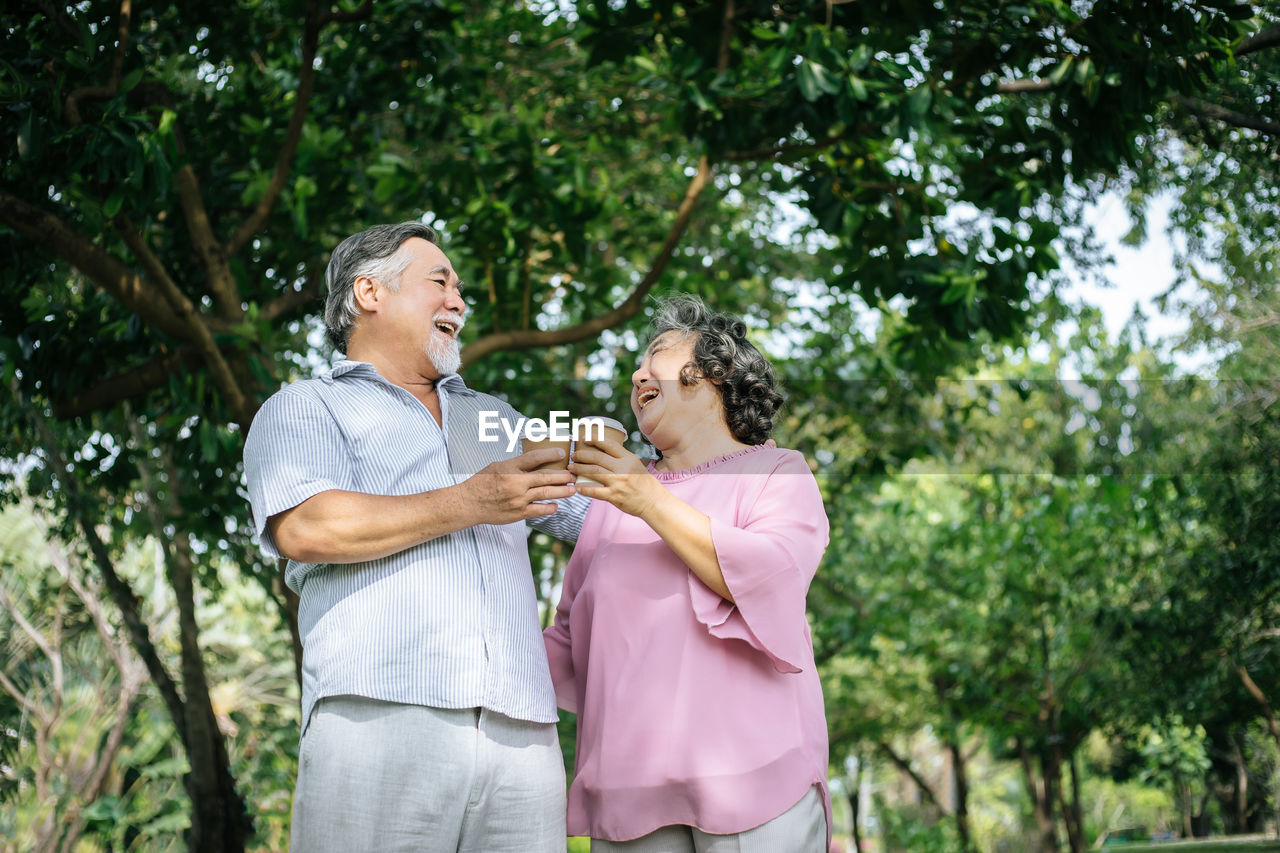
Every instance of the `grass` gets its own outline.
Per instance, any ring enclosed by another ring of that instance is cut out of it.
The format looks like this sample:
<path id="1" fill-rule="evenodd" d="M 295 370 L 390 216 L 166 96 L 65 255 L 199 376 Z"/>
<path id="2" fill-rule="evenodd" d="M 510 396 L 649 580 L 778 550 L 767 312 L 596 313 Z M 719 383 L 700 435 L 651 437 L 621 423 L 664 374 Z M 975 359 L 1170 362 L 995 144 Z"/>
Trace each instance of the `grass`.
<path id="1" fill-rule="evenodd" d="M 1206 840 L 1176 841 L 1157 843 L 1128 843 L 1105 848 L 1120 853 L 1179 853 L 1184 850 L 1193 853 L 1259 853 L 1259 851 L 1280 851 L 1280 841 L 1260 839 L 1223 839 L 1219 840 L 1207 839 Z"/>

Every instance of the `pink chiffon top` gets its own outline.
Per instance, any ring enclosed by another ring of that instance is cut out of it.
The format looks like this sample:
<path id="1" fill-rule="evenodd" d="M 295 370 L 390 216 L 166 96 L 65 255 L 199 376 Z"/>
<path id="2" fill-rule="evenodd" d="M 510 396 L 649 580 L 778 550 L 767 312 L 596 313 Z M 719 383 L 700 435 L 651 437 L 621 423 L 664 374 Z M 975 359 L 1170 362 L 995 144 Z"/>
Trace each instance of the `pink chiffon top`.
<path id="1" fill-rule="evenodd" d="M 567 569 L 555 622 L 543 633 L 559 706 L 578 715 L 576 766 L 568 797 L 568 832 L 614 841 L 632 840 L 665 825 L 684 824 L 715 834 L 741 833 L 779 816 L 817 785 L 822 793 L 830 835 L 830 796 L 827 788 L 828 744 L 823 701 L 805 609 L 806 593 L 828 542 L 829 526 L 817 484 L 801 453 L 761 444 L 683 471 L 653 473 L 672 493 L 710 517 L 714 547 L 734 604 L 720 597 L 701 582 L 647 524 L 603 501 L 593 501 Z"/>

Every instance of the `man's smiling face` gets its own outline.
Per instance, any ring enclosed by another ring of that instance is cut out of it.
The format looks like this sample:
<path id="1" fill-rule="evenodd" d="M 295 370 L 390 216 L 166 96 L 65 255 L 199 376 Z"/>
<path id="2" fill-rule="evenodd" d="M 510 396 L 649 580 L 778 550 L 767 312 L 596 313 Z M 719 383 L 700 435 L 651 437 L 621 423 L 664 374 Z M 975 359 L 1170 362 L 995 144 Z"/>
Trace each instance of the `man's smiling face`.
<path id="1" fill-rule="evenodd" d="M 461 284 L 447 257 L 439 247 L 420 238 L 411 238 L 402 247 L 412 252 L 413 258 L 399 278 L 399 286 L 392 297 L 398 317 L 397 325 L 406 338 L 405 343 L 421 350 L 431 363 L 437 378 L 457 371 L 460 366 L 460 351 L 458 337 L 465 323 L 466 304 L 461 295 Z"/>

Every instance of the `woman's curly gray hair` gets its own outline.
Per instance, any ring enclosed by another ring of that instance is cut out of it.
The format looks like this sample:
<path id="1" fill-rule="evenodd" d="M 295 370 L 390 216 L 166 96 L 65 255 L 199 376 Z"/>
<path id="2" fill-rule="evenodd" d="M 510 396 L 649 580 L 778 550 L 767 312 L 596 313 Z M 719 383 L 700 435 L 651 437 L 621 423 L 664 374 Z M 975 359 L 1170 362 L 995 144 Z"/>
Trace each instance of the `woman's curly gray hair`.
<path id="1" fill-rule="evenodd" d="M 668 332 L 674 332 L 694 339 L 692 360 L 681 369 L 680 380 L 683 385 L 691 385 L 703 378 L 711 380 L 720 392 L 728 426 L 735 439 L 747 445 L 761 445 L 770 438 L 774 425 L 774 417 L 784 401 L 770 363 L 746 337 L 747 326 L 741 320 L 730 315 L 710 311 L 699 298 L 688 295 L 677 295 L 660 301 L 652 325 L 651 341 Z"/>

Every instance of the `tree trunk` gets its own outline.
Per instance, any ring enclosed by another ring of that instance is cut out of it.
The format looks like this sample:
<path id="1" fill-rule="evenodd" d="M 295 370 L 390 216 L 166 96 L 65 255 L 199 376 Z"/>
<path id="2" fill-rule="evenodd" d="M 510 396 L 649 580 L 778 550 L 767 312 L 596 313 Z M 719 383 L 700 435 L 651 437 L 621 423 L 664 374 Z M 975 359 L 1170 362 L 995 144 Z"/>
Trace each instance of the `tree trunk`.
<path id="1" fill-rule="evenodd" d="M 1235 771 L 1235 788 L 1233 800 L 1235 818 L 1238 832 L 1248 832 L 1248 790 L 1249 784 L 1248 769 L 1242 754 L 1240 743 L 1238 737 L 1232 737 L 1232 749 L 1231 762 Z"/>
<path id="2" fill-rule="evenodd" d="M 1181 819 L 1181 831 L 1184 838 L 1189 839 L 1194 837 L 1194 830 L 1192 824 L 1192 817 L 1191 798 L 1189 785 L 1185 782 L 1181 774 L 1175 770 L 1175 786 Z"/>
<path id="3" fill-rule="evenodd" d="M 1080 793 L 1080 786 L 1077 753 L 1073 750 L 1070 756 L 1070 768 L 1072 791 L 1071 806 L 1070 810 L 1077 829 L 1078 834 L 1082 841 L 1086 845 L 1084 830 L 1084 825 Z"/>
<path id="4" fill-rule="evenodd" d="M 1033 807 L 1033 812 L 1037 827 L 1039 839 L 1039 848 L 1042 853 L 1058 853 L 1058 845 L 1053 814 L 1052 798 L 1050 794 L 1047 779 L 1041 779 L 1036 773 L 1033 758 L 1023 740 L 1019 738 L 1016 742 L 1019 754 L 1019 759 L 1023 769 Z"/>
<path id="5" fill-rule="evenodd" d="M 144 462 L 138 468 L 148 495 L 154 534 L 164 549 L 166 569 L 178 603 L 184 698 L 160 659 L 130 585 L 116 572 L 108 549 L 86 511 L 74 478 L 65 478 L 62 485 L 73 498 L 73 512 L 113 602 L 118 606 L 132 645 L 142 659 L 171 716 L 192 768 L 183 781 L 191 803 L 191 827 L 186 840 L 191 853 L 243 853 L 245 840 L 252 835 L 252 822 L 243 799 L 236 792 L 225 744 L 212 709 L 199 644 L 195 617 L 193 568 L 187 540 L 168 541 L 152 470 Z M 42 434 L 56 469 L 65 470 L 66 466 L 57 441 L 38 411 L 31 418 Z M 173 470 L 168 481 L 174 489 L 181 480 Z"/>
<path id="6" fill-rule="evenodd" d="M 1056 778 L 1056 786 L 1063 823 L 1067 831 L 1068 841 L 1072 853 L 1082 853 L 1086 846 L 1082 827 L 1076 807 L 1068 800 L 1065 786 L 1061 777 L 1064 761 L 1060 745 L 1055 745 L 1051 751 L 1051 761 L 1052 773 Z M 1073 793 L 1076 805 L 1078 805 L 1078 792 L 1073 763 L 1070 768 Z"/>
<path id="7" fill-rule="evenodd" d="M 175 593 L 178 609 L 183 680 L 185 696 L 186 747 L 191 768 L 183 781 L 192 804 L 191 825 L 187 834 L 188 849 L 194 853 L 243 853 L 245 840 L 253 834 L 253 826 L 243 799 L 236 790 L 223 737 L 213 711 L 199 640 L 199 631 L 195 616 L 194 587 L 194 564 L 184 535 L 180 532 L 169 548 L 169 579 Z"/>
<path id="8" fill-rule="evenodd" d="M 166 524 L 165 512 L 171 518 L 183 518 L 179 491 L 182 480 L 171 459 L 164 459 L 168 477 L 167 499 L 163 503 L 156 476 L 147 463 L 139 464 L 139 473 L 149 496 L 148 507 L 155 536 L 162 546 L 169 583 L 174 592 L 178 613 L 180 654 L 184 699 L 182 704 L 180 729 L 190 768 L 183 781 L 191 804 L 191 824 L 186 834 L 187 848 L 192 853 L 243 853 L 245 840 L 253 835 L 253 826 L 245 802 L 236 790 L 225 742 L 214 713 L 199 638 L 199 630 L 195 610 L 195 563 L 187 533 L 180 528 Z M 137 436 L 137 422 L 131 420 Z"/>
<path id="9" fill-rule="evenodd" d="M 860 853 L 862 847 L 860 833 L 860 795 L 862 772 L 862 763 L 860 759 L 855 758 L 855 770 L 851 782 L 848 797 L 851 813 L 851 835 L 852 853 Z"/>
<path id="10" fill-rule="evenodd" d="M 1235 667 L 1243 685 L 1248 693 L 1259 703 L 1263 716 L 1267 723 L 1268 730 L 1277 746 L 1280 747 L 1280 724 L 1267 696 L 1253 679 L 1247 669 L 1242 663 L 1236 662 Z"/>
<path id="11" fill-rule="evenodd" d="M 967 801 L 968 793 L 966 764 L 962 748 L 953 735 L 947 739 L 947 747 L 951 755 L 954 783 L 954 817 L 962 849 L 966 851 L 972 850 L 973 846 L 968 818 Z"/>

